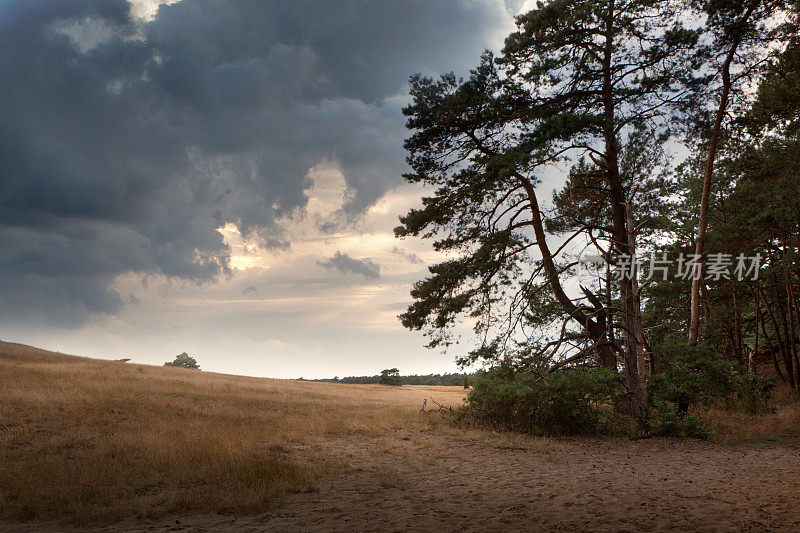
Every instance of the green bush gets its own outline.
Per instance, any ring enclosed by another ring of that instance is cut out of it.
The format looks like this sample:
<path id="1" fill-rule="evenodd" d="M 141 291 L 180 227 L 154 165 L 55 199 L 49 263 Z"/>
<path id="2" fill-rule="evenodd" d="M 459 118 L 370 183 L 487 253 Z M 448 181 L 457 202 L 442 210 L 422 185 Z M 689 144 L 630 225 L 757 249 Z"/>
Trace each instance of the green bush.
<path id="1" fill-rule="evenodd" d="M 768 377 L 750 373 L 741 373 L 739 372 L 735 374 L 733 381 L 734 386 L 733 389 L 726 399 L 728 408 L 738 410 L 753 415 L 762 414 L 772 412 L 774 408 L 771 404 L 771 393 L 777 384 L 777 379 L 773 377 Z"/>
<path id="2" fill-rule="evenodd" d="M 735 365 L 731 361 L 702 354 L 697 356 L 683 356 L 673 359 L 665 370 L 650 377 L 648 389 L 651 403 L 658 404 L 665 402 L 671 402 L 675 404 L 681 414 L 685 415 L 690 405 L 708 402 L 715 398 L 724 397 L 733 387 L 733 377 L 735 370 Z"/>
<path id="3" fill-rule="evenodd" d="M 485 378 L 476 383 L 461 414 L 466 417 L 506 429 L 537 434 L 585 434 L 606 432 L 610 429 L 615 407 L 622 393 L 623 387 L 622 377 L 608 369 L 569 369 L 547 375 L 541 375 L 525 372 L 518 372 L 506 367 L 498 367 L 488 372 Z"/>
<path id="4" fill-rule="evenodd" d="M 648 390 L 650 399 L 650 432 L 654 435 L 708 439 L 715 431 L 715 427 L 688 413 L 690 406 L 700 404 L 715 405 L 752 414 L 758 414 L 770 411 L 770 392 L 776 384 L 774 379 L 745 372 L 736 362 L 713 355 L 700 348 L 694 354 L 677 356 L 671 359 L 663 371 L 650 377 Z"/>
<path id="5" fill-rule="evenodd" d="M 194 369 L 199 369 L 199 365 L 196 360 L 185 352 L 178 355 L 173 361 L 164 363 L 164 366 L 169 366 L 185 368 Z"/>
<path id="6" fill-rule="evenodd" d="M 655 436 L 676 437 L 691 437 L 705 440 L 712 436 L 717 428 L 690 414 L 685 414 L 680 412 L 676 404 L 666 403 L 663 402 L 652 405 L 650 411 L 650 434 Z"/>

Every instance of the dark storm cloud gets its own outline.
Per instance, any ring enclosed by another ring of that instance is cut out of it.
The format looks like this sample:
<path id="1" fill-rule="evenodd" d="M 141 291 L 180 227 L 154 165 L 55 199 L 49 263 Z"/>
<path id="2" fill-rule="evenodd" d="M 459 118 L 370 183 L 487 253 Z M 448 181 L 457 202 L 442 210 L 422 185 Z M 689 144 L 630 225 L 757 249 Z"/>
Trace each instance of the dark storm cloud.
<path id="1" fill-rule="evenodd" d="M 380 277 L 380 265 L 368 258 L 362 259 L 357 259 L 353 258 L 347 254 L 337 251 L 333 256 L 326 261 L 322 262 L 318 262 L 319 265 L 330 269 L 335 269 L 342 273 L 347 274 L 351 273 L 360 274 L 367 278 L 375 279 Z"/>
<path id="2" fill-rule="evenodd" d="M 307 172 L 323 159 L 338 161 L 348 186 L 347 202 L 329 223 L 332 229 L 354 220 L 385 191 L 398 183 L 403 170 L 401 96 L 409 72 L 467 69 L 505 19 L 503 4 L 468 0 L 342 1 L 189 0 L 160 8 L 156 19 L 147 23 L 133 19 L 125 0 L 13 0 L 0 4 L 0 307 L 3 319 L 38 320 L 69 326 L 79 324 L 93 313 L 116 313 L 127 299 L 109 288 L 120 273 L 161 274 L 202 283 L 228 271 L 229 253 L 215 227 L 235 221 L 245 233 L 256 231 L 267 244 L 285 242 L 274 229 L 277 218 L 301 215 L 310 183 Z"/>

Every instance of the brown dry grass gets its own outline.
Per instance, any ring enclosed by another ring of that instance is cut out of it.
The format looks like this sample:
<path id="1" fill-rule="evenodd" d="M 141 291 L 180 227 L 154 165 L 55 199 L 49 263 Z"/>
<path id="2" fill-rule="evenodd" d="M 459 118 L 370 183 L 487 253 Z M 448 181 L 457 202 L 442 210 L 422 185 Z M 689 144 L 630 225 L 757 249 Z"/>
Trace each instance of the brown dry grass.
<path id="1" fill-rule="evenodd" d="M 289 530 L 305 529 L 311 518 L 328 529 L 353 529 L 354 524 L 375 525 L 377 508 L 399 528 L 414 516 L 433 530 L 442 528 L 441 516 L 478 529 L 519 529 L 549 513 L 549 525 L 563 524 L 567 529 L 628 528 L 628 515 L 615 512 L 616 502 L 650 498 L 637 511 L 644 525 L 660 523 L 666 528 L 693 501 L 690 528 L 705 527 L 732 516 L 731 528 L 758 523 L 760 510 L 750 505 L 747 516 L 731 511 L 748 507 L 751 494 L 781 502 L 778 492 L 795 493 L 800 465 L 794 458 L 800 435 L 800 406 L 795 397 L 781 393 L 776 413 L 757 417 L 709 409 L 696 413 L 719 426 L 713 444 L 657 439 L 552 439 L 453 426 L 437 416 L 417 414 L 424 396 L 455 407 L 466 392 L 457 387 L 351 385 L 260 379 L 81 358 L 0 342 L 0 526 L 31 520 L 34 529 L 49 520 L 78 524 L 118 522 L 121 530 L 168 515 L 179 515 L 187 530 L 206 526 L 214 512 L 235 515 L 243 527 Z M 793 500 L 786 500 L 771 523 L 800 525 Z M 606 495 L 602 502 L 584 505 L 577 515 L 572 500 L 579 494 Z M 497 522 L 507 508 L 528 509 L 513 526 Z M 704 497 L 712 493 L 729 504 L 717 506 L 717 518 L 709 519 Z M 283 494 L 316 490 L 320 493 L 287 495 L 279 510 L 274 504 Z M 692 491 L 683 501 L 670 491 Z M 730 484 L 746 471 L 749 479 Z M 628 464 L 638 464 L 634 479 Z M 553 503 L 553 496 L 562 494 L 564 501 Z M 529 509 L 529 502 L 549 498 Z M 750 495 L 738 487 L 755 487 Z M 666 478 L 683 480 L 675 487 Z M 465 511 L 462 501 L 472 502 Z"/>
<path id="2" fill-rule="evenodd" d="M 762 441 L 779 441 L 785 439 L 795 440 L 800 434 L 800 404 L 796 394 L 792 393 L 787 384 L 780 384 L 773 396 L 774 412 L 755 416 L 740 412 L 708 407 L 698 408 L 695 414 L 705 421 L 714 425 L 716 429 L 713 441 L 721 443 L 732 444 L 743 443 L 756 444 Z"/>
<path id="3" fill-rule="evenodd" d="M 391 432 L 403 433 L 436 423 L 436 419 L 416 415 L 424 396 L 451 405 L 460 404 L 464 389 L 449 387 L 348 385 L 261 379 L 75 357 L 0 341 L 0 518 L 19 520 L 58 520 L 76 523 L 95 523 L 194 512 L 252 513 L 265 510 L 285 492 L 313 490 L 319 477 L 342 465 L 325 451 L 324 438 L 359 435 L 377 439 Z"/>

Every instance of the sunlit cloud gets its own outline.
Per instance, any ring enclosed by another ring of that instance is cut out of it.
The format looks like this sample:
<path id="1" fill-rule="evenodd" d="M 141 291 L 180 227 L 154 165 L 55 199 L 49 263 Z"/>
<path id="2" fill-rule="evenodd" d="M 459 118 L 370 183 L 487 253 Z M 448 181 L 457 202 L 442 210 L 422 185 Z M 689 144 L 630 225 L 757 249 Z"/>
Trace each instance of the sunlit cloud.
<path id="1" fill-rule="evenodd" d="M 0 336 L 62 350 L 155 363 L 186 350 L 197 356 L 204 369 L 259 375 L 308 377 L 377 371 L 388 365 L 414 371 L 453 369 L 452 357 L 425 352 L 421 335 L 403 330 L 395 316 L 410 302 L 409 288 L 443 257 L 417 238 L 398 241 L 392 233 L 399 216 L 420 205 L 421 188 L 403 183 L 405 120 L 400 109 L 409 102 L 407 79 L 414 72 L 468 71 L 486 48 L 497 48 L 510 27 L 515 3 L 501 0 L 458 0 L 448 3 L 408 0 L 401 9 L 391 0 L 349 2 L 346 13 L 330 2 L 270 3 L 252 0 L 225 2 L 144 0 L 87 2 L 43 1 L 0 5 L 6 47 L 0 50 L 5 74 L 15 82 L 0 87 L 0 137 L 15 140 L 0 157 L 0 170 L 9 181 L 0 193 L 0 239 L 5 259 L 0 264 Z M 285 31 L 285 21 L 296 21 L 303 31 Z"/>

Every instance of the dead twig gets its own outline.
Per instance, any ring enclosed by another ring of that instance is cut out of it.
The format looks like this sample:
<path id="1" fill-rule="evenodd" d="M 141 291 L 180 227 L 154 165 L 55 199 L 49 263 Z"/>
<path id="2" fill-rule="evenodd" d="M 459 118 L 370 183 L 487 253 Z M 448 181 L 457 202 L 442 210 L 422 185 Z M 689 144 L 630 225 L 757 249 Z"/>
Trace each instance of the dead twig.
<path id="1" fill-rule="evenodd" d="M 437 406 L 436 410 L 432 408 L 431 409 L 425 410 L 427 403 L 427 397 L 423 402 L 422 408 L 421 408 L 420 412 L 428 413 L 435 412 L 444 412 L 448 411 L 452 412 L 452 407 L 448 407 L 442 404 L 441 404 L 431 397 L 431 402 Z"/>

